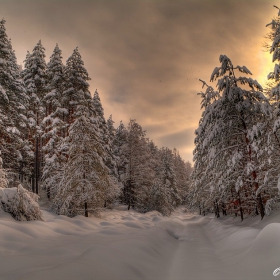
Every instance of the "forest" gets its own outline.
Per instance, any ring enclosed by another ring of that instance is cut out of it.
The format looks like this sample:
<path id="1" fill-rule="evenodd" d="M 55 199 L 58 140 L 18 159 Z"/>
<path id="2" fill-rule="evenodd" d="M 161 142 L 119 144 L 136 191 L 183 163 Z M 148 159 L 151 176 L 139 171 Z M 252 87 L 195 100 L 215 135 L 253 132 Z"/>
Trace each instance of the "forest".
<path id="1" fill-rule="evenodd" d="M 192 186 L 190 192 L 190 208 L 198 211 L 204 215 L 208 212 L 215 212 L 216 217 L 220 217 L 220 211 L 225 215 L 231 215 L 240 216 L 241 220 L 246 216 L 260 215 L 262 220 L 265 215 L 269 215 L 272 209 L 276 207 L 279 201 L 280 181 L 280 167 L 279 163 L 280 143 L 280 68 L 279 64 L 280 58 L 280 11 L 278 7 L 274 6 L 278 11 L 278 16 L 271 21 L 267 26 L 270 30 L 265 37 L 266 42 L 264 46 L 265 50 L 270 53 L 275 64 L 274 71 L 267 74 L 268 81 L 264 88 L 255 80 L 247 75 L 253 75 L 247 67 L 235 65 L 225 54 L 219 57 L 220 66 L 215 68 L 210 78 L 210 82 L 216 82 L 216 88 L 201 80 L 203 86 L 206 90 L 199 93 L 201 97 L 201 107 L 203 111 L 198 127 L 195 132 L 194 169 L 192 176 Z"/>
<path id="2" fill-rule="evenodd" d="M 23 67 L 18 64 L 11 42 L 6 33 L 5 20 L 0 20 L 0 150 L 1 154 L 0 169 L 0 193 L 2 210 L 11 213 L 16 220 L 34 220 L 42 218 L 37 202 L 40 194 L 45 193 L 50 202 L 50 209 L 57 214 L 72 217 L 80 214 L 87 217 L 90 213 L 97 215 L 103 210 L 121 204 L 141 212 L 156 210 L 165 215 L 169 215 L 178 206 L 186 203 L 192 169 L 191 164 L 183 160 L 176 149 L 158 148 L 152 140 L 148 139 L 142 127 L 132 118 L 126 127 L 122 122 L 116 129 L 111 115 L 106 121 L 98 90 L 91 94 L 88 83 L 90 79 L 78 48 L 74 49 L 73 53 L 63 65 L 62 52 L 57 43 L 48 63 L 45 59 L 45 49 L 40 40 L 31 52 L 27 52 Z"/>
<path id="3" fill-rule="evenodd" d="M 77 46 L 64 66 L 62 52 L 57 43 L 48 62 L 45 59 L 45 49 L 40 40 L 31 52 L 27 52 L 23 67 L 18 64 L 11 42 L 6 33 L 5 20 L 0 20 L 0 149 L 1 155 L 0 168 L 1 207 L 18 219 L 41 219 L 40 210 L 37 204 L 40 194 L 45 193 L 50 203 L 50 210 L 57 214 L 71 217 L 82 215 L 88 217 L 90 213 L 98 216 L 101 211 L 123 205 L 143 213 L 155 210 L 168 217 L 177 206 L 184 205 L 188 211 L 197 212 L 201 215 L 214 212 L 217 217 L 231 215 L 243 219 L 247 216 L 260 215 L 261 219 L 270 214 L 280 200 L 279 195 L 280 185 L 279 168 L 280 138 L 280 65 L 280 12 L 267 26 L 270 30 L 266 36 L 265 51 L 269 52 L 275 65 L 274 71 L 268 74 L 268 82 L 263 86 L 251 77 L 252 73 L 246 66 L 234 65 L 227 55 L 220 55 L 219 59 L 220 65 L 214 69 L 209 82 L 201 80 L 204 91 L 200 91 L 202 115 L 195 133 L 193 157 L 194 167 L 190 163 L 183 160 L 178 150 L 165 147 L 160 148 L 148 138 L 145 131 L 135 119 L 130 119 L 126 127 L 122 121 L 116 129 L 112 115 L 106 120 L 98 90 L 91 94 L 88 82 L 90 78 Z"/>

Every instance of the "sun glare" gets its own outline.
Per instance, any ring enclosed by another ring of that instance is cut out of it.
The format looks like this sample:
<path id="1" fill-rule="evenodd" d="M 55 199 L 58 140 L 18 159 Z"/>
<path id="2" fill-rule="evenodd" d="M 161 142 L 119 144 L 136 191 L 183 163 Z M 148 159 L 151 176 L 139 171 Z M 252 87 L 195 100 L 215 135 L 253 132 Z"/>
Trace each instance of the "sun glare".
<path id="1" fill-rule="evenodd" d="M 259 54 L 259 61 L 260 61 L 259 65 L 259 69 L 258 74 L 256 77 L 257 81 L 264 87 L 265 87 L 268 81 L 267 77 L 269 73 L 273 71 L 274 67 L 274 63 L 272 63 L 272 54 L 262 51 Z"/>

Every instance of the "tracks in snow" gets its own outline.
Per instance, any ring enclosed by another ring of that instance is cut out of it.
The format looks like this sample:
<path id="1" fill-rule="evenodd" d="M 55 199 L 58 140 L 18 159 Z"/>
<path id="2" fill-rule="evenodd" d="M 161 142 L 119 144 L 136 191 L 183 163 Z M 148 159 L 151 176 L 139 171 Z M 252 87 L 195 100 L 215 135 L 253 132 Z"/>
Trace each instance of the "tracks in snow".
<path id="1" fill-rule="evenodd" d="M 178 222 L 178 227 L 174 229 L 170 235 L 179 240 L 170 264 L 167 279 L 170 280 L 184 280 L 188 279 L 193 280 L 217 280 L 222 279 L 220 280 L 228 279 L 228 276 L 225 270 L 225 265 L 221 257 L 216 252 L 216 245 L 210 237 L 211 235 L 211 227 L 207 226 L 211 219 L 203 219 L 199 218 L 195 220 L 188 220 L 182 223 Z"/>

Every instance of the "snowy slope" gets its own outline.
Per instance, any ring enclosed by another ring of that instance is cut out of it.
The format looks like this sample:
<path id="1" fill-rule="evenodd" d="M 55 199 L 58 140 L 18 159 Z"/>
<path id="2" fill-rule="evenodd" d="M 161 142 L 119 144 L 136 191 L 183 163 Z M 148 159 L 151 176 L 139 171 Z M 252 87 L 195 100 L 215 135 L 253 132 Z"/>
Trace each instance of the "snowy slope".
<path id="1" fill-rule="evenodd" d="M 93 217 L 87 218 L 80 216 L 71 219 L 63 216 L 57 216 L 43 209 L 44 221 L 16 222 L 6 213 L 0 212 L 0 279 L 43 280 L 111 279 L 130 280 L 138 279 L 165 280 L 187 279 L 191 280 L 218 279 L 275 279 L 272 273 L 280 264 L 280 213 L 274 212 L 271 217 L 267 217 L 261 222 L 258 217 L 253 219 L 248 219 L 241 223 L 239 219 L 229 218 L 216 219 L 212 217 L 203 217 L 187 214 L 180 210 L 176 211 L 170 218 L 163 217 L 157 212 L 142 214 L 120 208 L 116 210 L 103 212 L 101 219 Z"/>

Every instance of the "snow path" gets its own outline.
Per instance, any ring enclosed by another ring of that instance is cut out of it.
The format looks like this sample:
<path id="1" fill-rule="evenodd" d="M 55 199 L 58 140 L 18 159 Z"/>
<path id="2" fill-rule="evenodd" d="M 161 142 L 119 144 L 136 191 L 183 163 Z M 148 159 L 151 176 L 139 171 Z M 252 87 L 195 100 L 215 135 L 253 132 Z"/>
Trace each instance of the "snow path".
<path id="1" fill-rule="evenodd" d="M 146 279 L 155 280 L 257 280 L 277 279 L 271 274 L 280 264 L 280 213 L 275 211 L 271 217 L 266 217 L 264 221 L 260 221 L 259 217 L 252 219 L 247 219 L 241 223 L 239 219 L 229 218 L 216 219 L 211 216 L 203 217 L 187 214 L 180 209 L 170 217 L 163 217 L 157 212 L 142 214 L 120 208 L 116 210 L 104 212 L 101 219 L 93 217 L 87 218 L 80 216 L 72 219 L 62 216 L 57 216 L 43 209 L 44 221 L 22 222 L 16 222 L 7 214 L 0 211 L 0 280 L 93 280 L 142 280 Z"/>
<path id="2" fill-rule="evenodd" d="M 169 274 L 169 279 L 186 279 L 188 275 L 192 275 L 192 280 L 197 279 L 204 279 L 207 274 L 207 279 L 227 279 L 227 274 L 222 271 L 223 265 L 221 258 L 215 251 L 216 247 L 207 232 L 207 224 L 189 221 L 181 227 L 181 229 L 177 236 L 179 242 L 177 250 L 174 256 Z M 205 222 L 208 221 L 204 219 Z"/>

